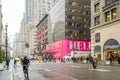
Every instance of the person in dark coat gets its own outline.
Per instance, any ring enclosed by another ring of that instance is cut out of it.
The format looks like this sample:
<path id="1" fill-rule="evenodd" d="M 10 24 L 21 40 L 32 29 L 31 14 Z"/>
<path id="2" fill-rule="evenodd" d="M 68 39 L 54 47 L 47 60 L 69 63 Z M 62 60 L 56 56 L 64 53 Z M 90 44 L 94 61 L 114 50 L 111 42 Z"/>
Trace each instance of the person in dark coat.
<path id="1" fill-rule="evenodd" d="M 120 54 L 118 57 L 118 64 L 120 64 Z"/>
<path id="2" fill-rule="evenodd" d="M 9 65 L 10 59 L 8 56 L 6 59 L 6 63 L 7 69 L 9 69 Z"/>
<path id="3" fill-rule="evenodd" d="M 109 58 L 110 62 L 110 65 L 112 65 L 113 57 L 112 53 Z"/>

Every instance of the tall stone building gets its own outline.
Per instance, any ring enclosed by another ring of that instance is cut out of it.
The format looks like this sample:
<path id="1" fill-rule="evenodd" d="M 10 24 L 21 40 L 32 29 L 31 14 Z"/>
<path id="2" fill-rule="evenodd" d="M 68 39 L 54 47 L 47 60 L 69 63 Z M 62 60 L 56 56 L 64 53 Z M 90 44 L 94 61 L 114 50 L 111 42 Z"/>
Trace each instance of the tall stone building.
<path id="1" fill-rule="evenodd" d="M 79 0 L 74 1 L 70 0 L 59 0 L 49 12 L 49 14 L 44 17 L 37 26 L 39 29 L 43 27 L 44 26 L 42 26 L 39 24 L 43 22 L 43 20 L 46 20 L 48 24 L 49 25 L 45 26 L 44 27 L 45 28 L 43 34 L 45 38 L 47 36 L 47 42 L 52 42 L 62 39 L 71 39 L 86 40 L 90 40 L 90 29 L 89 31 L 90 25 L 90 0 L 81 0 L 77 1 Z M 45 31 L 46 33 L 47 35 L 45 35 Z M 47 19 L 47 20 L 45 19 L 46 17 Z"/>
<path id="2" fill-rule="evenodd" d="M 23 41 L 24 43 L 20 43 L 19 45 L 21 50 L 20 53 L 24 55 L 25 54 L 31 54 L 31 50 L 32 50 L 36 47 L 35 44 L 35 38 L 32 38 L 36 36 L 35 35 L 30 33 L 36 30 L 33 28 L 32 29 L 30 28 L 34 26 L 34 21 L 33 23 L 34 19 L 34 0 L 25 0 L 25 13 L 22 15 L 24 16 L 22 21 L 21 22 L 20 34 L 19 32 L 20 35 L 19 38 L 20 36 L 20 41 Z M 29 44 L 30 45 L 29 48 L 27 48 L 25 47 L 25 42 Z M 34 44 L 31 44 L 32 43 Z"/>
<path id="3" fill-rule="evenodd" d="M 25 22 L 27 23 L 33 21 L 34 15 L 34 0 L 25 0 Z"/>
<path id="4" fill-rule="evenodd" d="M 18 40 L 19 42 L 19 33 L 16 33 L 13 41 L 14 42 L 13 47 L 13 57 L 17 57 L 20 56 L 19 45 Z"/>
<path id="5" fill-rule="evenodd" d="M 34 0 L 34 26 L 38 25 L 41 20 L 42 22 L 42 20 L 47 13 L 48 15 L 48 13 L 53 6 L 55 5 L 58 0 Z M 34 35 L 35 38 L 37 35 L 37 28 L 33 28 L 34 29 L 34 33 L 35 37 Z M 33 42 L 37 42 L 35 41 L 38 39 L 34 38 L 36 40 Z M 38 49 L 38 45 L 37 48 L 35 49 Z M 46 23 L 46 25 L 47 25 L 47 24 Z M 36 43 L 36 45 L 37 45 L 37 44 Z"/>
<path id="6" fill-rule="evenodd" d="M 53 36 L 47 40 L 49 40 L 49 41 L 53 40 L 51 41 L 56 41 L 62 39 L 70 39 L 77 40 L 75 39 L 80 40 L 90 40 L 90 29 L 89 31 L 90 25 L 90 0 L 59 0 L 56 4 L 51 10 L 49 13 L 50 17 L 49 18 L 49 22 L 50 22 L 48 27 L 50 28 L 48 32 L 52 32 L 51 33 Z"/>
<path id="7" fill-rule="evenodd" d="M 117 58 L 120 54 L 120 33 L 119 35 L 120 29 L 119 30 L 120 24 L 120 0 L 91 0 L 91 44 L 92 50 L 90 51 L 94 54 L 97 54 L 97 57 L 102 60 L 106 60 L 109 59 L 110 56 L 112 56 L 114 60 L 117 60 Z"/>
<path id="8" fill-rule="evenodd" d="M 58 0 L 56 3 L 51 9 L 48 14 L 45 15 L 42 19 L 37 26 L 38 30 L 38 38 L 37 36 L 38 41 L 38 45 L 39 47 L 42 46 L 41 50 L 42 49 L 46 50 L 46 45 L 48 45 L 52 43 L 57 43 L 57 41 L 64 40 L 72 40 L 73 42 L 77 40 L 90 40 L 90 16 L 91 18 L 90 11 L 90 0 Z M 63 54 L 58 52 L 57 51 L 56 55 L 59 54 L 59 56 Z M 76 43 L 73 44 L 76 45 Z M 66 42 L 65 44 L 67 44 Z M 53 51 L 52 53 L 54 53 Z"/>
<path id="9" fill-rule="evenodd" d="M 34 0 L 34 24 L 37 25 L 40 21 L 49 11 L 55 4 L 58 0 Z"/>
<path id="10" fill-rule="evenodd" d="M 24 55 L 26 53 L 25 50 L 26 49 L 25 46 L 25 41 L 26 43 L 25 36 L 26 38 L 25 33 L 25 28 L 26 30 L 25 26 L 25 22 L 24 18 L 21 22 L 21 25 L 19 35 L 19 41 L 21 41 L 18 46 L 19 46 L 19 50 L 20 56 Z M 22 41 L 23 41 L 23 42 L 22 43 Z"/>

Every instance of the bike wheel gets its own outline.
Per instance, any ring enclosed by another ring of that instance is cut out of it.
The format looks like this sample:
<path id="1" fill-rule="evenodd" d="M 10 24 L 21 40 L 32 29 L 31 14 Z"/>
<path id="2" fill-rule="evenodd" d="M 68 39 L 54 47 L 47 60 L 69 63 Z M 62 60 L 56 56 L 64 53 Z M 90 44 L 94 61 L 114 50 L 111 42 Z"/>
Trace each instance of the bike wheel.
<path id="1" fill-rule="evenodd" d="M 25 78 L 26 78 L 30 77 L 28 75 L 28 69 L 26 69 L 25 71 L 24 69 L 24 74 Z"/>

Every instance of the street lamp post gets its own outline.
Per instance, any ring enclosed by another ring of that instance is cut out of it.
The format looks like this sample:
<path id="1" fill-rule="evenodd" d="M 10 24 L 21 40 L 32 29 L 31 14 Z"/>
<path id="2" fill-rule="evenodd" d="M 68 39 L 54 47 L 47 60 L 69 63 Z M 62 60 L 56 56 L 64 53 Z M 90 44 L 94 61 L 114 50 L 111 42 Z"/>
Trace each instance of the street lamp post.
<path id="1" fill-rule="evenodd" d="M 6 24 L 5 28 L 6 32 L 6 37 L 5 41 L 6 45 L 6 59 L 8 56 L 7 52 L 8 40 L 7 33 L 7 29 L 8 25 Z"/>

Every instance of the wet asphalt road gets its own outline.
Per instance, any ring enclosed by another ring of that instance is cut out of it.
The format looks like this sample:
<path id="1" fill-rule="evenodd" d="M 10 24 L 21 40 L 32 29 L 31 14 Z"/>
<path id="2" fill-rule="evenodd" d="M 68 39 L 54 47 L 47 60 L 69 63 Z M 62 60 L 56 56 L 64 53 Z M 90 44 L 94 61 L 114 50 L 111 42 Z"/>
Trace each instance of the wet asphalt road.
<path id="1" fill-rule="evenodd" d="M 97 69 L 96 70 L 92 69 L 92 65 L 91 64 L 87 64 L 73 63 L 56 63 L 52 62 L 40 63 L 32 61 L 30 66 L 29 69 L 29 80 L 120 80 L 120 68 L 119 66 L 115 67 L 117 66 L 106 66 L 98 65 Z M 19 64 L 14 71 L 15 80 L 25 80 L 23 75 L 22 68 Z"/>

